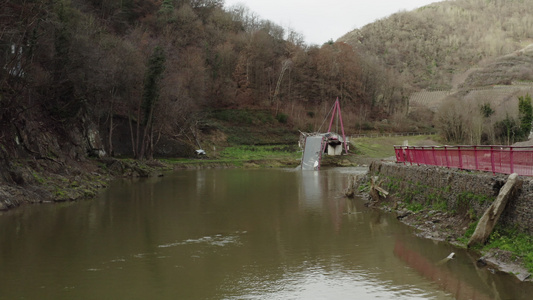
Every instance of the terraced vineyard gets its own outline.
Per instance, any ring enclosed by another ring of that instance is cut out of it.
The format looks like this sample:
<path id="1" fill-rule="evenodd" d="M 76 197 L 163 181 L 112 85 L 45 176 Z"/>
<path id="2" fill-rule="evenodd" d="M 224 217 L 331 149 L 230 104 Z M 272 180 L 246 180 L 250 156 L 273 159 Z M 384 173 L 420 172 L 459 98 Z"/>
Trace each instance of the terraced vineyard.
<path id="1" fill-rule="evenodd" d="M 436 112 L 442 103 L 451 93 L 449 90 L 427 91 L 424 90 L 419 92 L 414 93 L 411 95 L 409 100 L 410 110 L 415 109 L 418 107 L 422 106 L 426 107 L 435 112 Z"/>
<path id="2" fill-rule="evenodd" d="M 511 85 L 501 85 L 484 88 L 474 89 L 466 92 L 461 92 L 463 101 L 474 101 L 482 103 L 490 103 L 492 107 L 497 108 L 501 106 L 507 107 L 508 105 L 517 106 L 513 103 L 517 101 L 518 96 L 528 93 L 533 96 L 533 84 L 515 84 Z M 435 113 L 448 97 L 454 94 L 451 90 L 425 91 L 426 90 L 411 94 L 409 101 L 410 110 L 414 110 L 420 107 L 426 107 Z"/>

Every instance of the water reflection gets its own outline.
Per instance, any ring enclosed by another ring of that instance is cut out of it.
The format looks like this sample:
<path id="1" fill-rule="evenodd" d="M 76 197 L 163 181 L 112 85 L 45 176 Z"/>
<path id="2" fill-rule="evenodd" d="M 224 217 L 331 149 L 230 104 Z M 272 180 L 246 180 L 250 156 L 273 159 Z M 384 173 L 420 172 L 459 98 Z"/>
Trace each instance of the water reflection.
<path id="1" fill-rule="evenodd" d="M 321 173 L 314 171 L 302 171 L 298 173 L 300 175 L 301 181 L 300 185 L 302 192 L 299 197 L 299 200 L 302 206 L 311 211 L 318 212 L 322 212 L 322 202 L 323 198 L 322 187 L 319 180 L 320 180 Z"/>
<path id="2" fill-rule="evenodd" d="M 421 254 L 406 247 L 402 241 L 396 240 L 394 251 L 394 254 L 403 260 L 411 267 L 420 273 L 425 277 L 438 284 L 440 288 L 452 294 L 458 300 L 464 300 L 468 299 L 475 300 L 488 300 L 493 299 L 486 294 L 470 285 L 464 280 L 459 279 L 456 275 L 443 267 L 441 267 L 425 258 Z"/>
<path id="3" fill-rule="evenodd" d="M 454 259 L 450 260 L 441 260 L 447 255 L 443 251 L 431 252 L 417 244 L 408 244 L 397 238 L 393 253 L 409 266 L 418 272 L 423 276 L 436 283 L 441 289 L 450 293 L 458 300 L 518 299 L 530 299 L 530 296 L 533 292 L 533 286 L 529 283 L 520 282 L 515 278 L 506 274 L 502 274 L 495 276 L 491 270 L 487 268 L 480 268 L 475 264 L 476 258 L 471 256 L 471 254 L 461 249 L 450 249 L 457 252 Z"/>
<path id="4" fill-rule="evenodd" d="M 46 206 L 32 206 L 2 215 L 0 221 L 0 299 L 335 299 L 462 299 L 463 291 L 471 291 L 464 296 L 484 295 L 490 299 L 528 299 L 532 286 L 515 283 L 510 277 L 491 274 L 485 269 L 477 270 L 468 255 L 447 246 L 420 239 L 393 217 L 365 207 L 362 200 L 349 200 L 342 197 L 347 181 L 344 169 L 307 172 L 289 170 L 206 170 L 180 171 L 165 177 L 136 181 L 118 181 L 97 200 Z M 457 252 L 457 258 L 440 268 L 433 265 L 452 251 Z"/>

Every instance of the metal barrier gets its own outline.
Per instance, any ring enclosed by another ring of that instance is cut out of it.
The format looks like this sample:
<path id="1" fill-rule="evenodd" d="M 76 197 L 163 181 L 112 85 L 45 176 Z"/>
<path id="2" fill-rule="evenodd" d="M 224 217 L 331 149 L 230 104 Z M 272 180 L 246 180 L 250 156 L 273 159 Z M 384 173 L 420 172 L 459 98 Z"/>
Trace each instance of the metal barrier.
<path id="1" fill-rule="evenodd" d="M 397 162 L 407 163 L 421 165 L 419 164 L 431 165 L 469 170 L 476 170 L 507 174 L 515 173 L 526 176 L 533 176 L 533 147 L 529 146 L 522 147 L 504 146 L 499 145 L 479 146 L 464 145 L 462 146 L 394 146 Z"/>
<path id="2" fill-rule="evenodd" d="M 435 135 L 438 133 L 434 132 L 409 132 L 405 133 L 377 133 L 371 134 L 373 133 L 363 134 L 356 134 L 350 135 L 351 139 L 362 138 L 371 138 L 388 137 L 409 136 L 430 135 Z"/>

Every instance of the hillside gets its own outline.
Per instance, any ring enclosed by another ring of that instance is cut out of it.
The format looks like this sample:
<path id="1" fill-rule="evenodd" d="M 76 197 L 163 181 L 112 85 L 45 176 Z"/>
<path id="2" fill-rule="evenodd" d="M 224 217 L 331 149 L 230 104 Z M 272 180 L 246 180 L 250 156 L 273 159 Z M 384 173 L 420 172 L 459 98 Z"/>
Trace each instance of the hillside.
<path id="1" fill-rule="evenodd" d="M 306 46 L 299 35 L 267 20 L 260 20 L 244 6 L 226 7 L 221 0 L 171 1 L 136 0 L 120 1 L 63 0 L 44 2 L 2 0 L 0 42 L 2 67 L 0 71 L 0 142 L 6 158 L 15 157 L 60 158 L 64 160 L 82 160 L 90 156 L 115 155 L 149 159 L 156 155 L 191 155 L 196 145 L 191 134 L 201 129 L 210 111 L 231 109 L 266 111 L 281 127 L 290 126 L 290 130 L 313 131 L 319 128 L 332 102 L 339 96 L 342 105 L 346 126 L 350 131 L 377 130 L 381 131 L 410 130 L 430 126 L 425 117 L 407 119 L 401 116 L 407 111 L 409 94 L 422 88 L 448 90 L 452 87 L 471 88 L 489 84 L 531 80 L 531 69 L 526 64 L 530 51 L 515 52 L 531 39 L 531 0 L 509 2 L 472 0 L 444 1 L 409 12 L 401 12 L 349 33 L 338 42 L 315 46 Z M 487 64 L 503 54 L 513 58 Z M 514 72 L 505 70 L 510 65 Z"/>
<path id="2" fill-rule="evenodd" d="M 463 88 L 468 88 L 492 85 L 533 85 L 533 43 L 524 48 L 496 58 L 482 64 L 468 75 L 460 87 Z"/>
<path id="3" fill-rule="evenodd" d="M 484 144 L 514 143 L 527 138 L 527 124 L 521 124 L 524 112 L 519 112 L 519 98 L 528 101 L 533 89 L 533 0 L 515 1 L 456 0 L 434 3 L 410 12 L 400 12 L 348 33 L 338 40 L 350 44 L 363 56 L 380 63 L 393 72 L 404 85 L 410 87 L 408 119 L 423 121 L 438 129 L 443 139 L 449 143 Z"/>
<path id="4" fill-rule="evenodd" d="M 353 46 L 359 51 L 377 60 L 396 71 L 406 83 L 411 85 L 416 89 L 452 89 L 454 76 L 459 76 L 479 64 L 520 50 L 533 42 L 533 0 L 513 1 L 458 0 L 438 2 L 409 12 L 400 12 L 348 33 L 339 39 Z M 532 68 L 517 67 L 510 80 L 495 74 L 480 79 L 468 82 L 469 86 L 478 86 L 521 80 L 532 80 Z M 522 64 L 519 60 L 513 64 Z"/>
<path id="5" fill-rule="evenodd" d="M 339 97 L 349 124 L 371 123 L 384 118 L 404 108 L 405 88 L 378 65 L 364 63 L 350 45 L 330 42 L 320 46 L 306 46 L 299 35 L 267 20 L 261 20 L 244 6 L 225 7 L 222 0 L 188 0 L 184 1 L 126 0 L 96 1 L 88 0 L 26 1 L 2 0 L 0 20 L 0 141 L 7 156 L 30 153 L 30 157 L 65 156 L 76 161 L 87 156 L 121 155 L 150 160 L 155 155 L 183 155 L 192 152 L 191 131 L 197 131 L 210 111 L 218 109 L 255 110 L 268 111 L 271 117 L 293 126 L 293 130 L 313 130 L 319 125 L 331 104 Z"/>

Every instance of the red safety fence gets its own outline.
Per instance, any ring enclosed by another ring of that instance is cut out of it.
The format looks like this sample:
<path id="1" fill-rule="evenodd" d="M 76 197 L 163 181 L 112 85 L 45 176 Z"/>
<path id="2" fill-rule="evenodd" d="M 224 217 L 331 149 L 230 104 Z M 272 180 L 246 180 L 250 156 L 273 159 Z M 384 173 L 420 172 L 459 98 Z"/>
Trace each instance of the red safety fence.
<path id="1" fill-rule="evenodd" d="M 533 176 L 533 147 L 524 147 L 502 146 L 491 145 L 489 146 L 394 146 L 397 162 L 409 163 L 418 165 L 422 164 L 470 170 L 489 171 L 487 172 L 510 174 L 515 173 L 526 176 Z"/>

